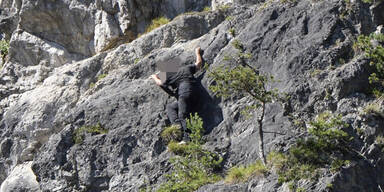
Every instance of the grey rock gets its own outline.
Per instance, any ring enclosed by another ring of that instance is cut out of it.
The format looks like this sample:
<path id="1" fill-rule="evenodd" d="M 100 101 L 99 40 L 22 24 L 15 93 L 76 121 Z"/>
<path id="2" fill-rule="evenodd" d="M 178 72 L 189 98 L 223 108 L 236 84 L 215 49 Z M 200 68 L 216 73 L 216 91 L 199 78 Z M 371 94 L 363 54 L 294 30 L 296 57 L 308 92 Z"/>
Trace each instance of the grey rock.
<path id="1" fill-rule="evenodd" d="M 1 192 L 12 192 L 10 191 L 24 192 L 28 191 L 35 192 L 40 192 L 39 185 L 37 181 L 36 182 L 36 177 L 31 169 L 31 166 L 32 162 L 26 162 L 28 163 L 21 164 L 15 167 L 10 174 L 7 179 L 3 182 L 2 183 L 0 189 Z"/>
<path id="2" fill-rule="evenodd" d="M 278 81 L 270 84 L 269 88 L 276 88 L 290 96 L 289 102 L 282 104 L 278 102 L 268 104 L 264 121 L 265 141 L 265 151 L 279 150 L 286 151 L 301 134 L 301 130 L 292 121 L 297 120 L 308 122 L 318 114 L 326 110 L 342 114 L 344 120 L 351 125 L 344 130 L 354 137 L 352 147 L 365 158 L 355 158 L 350 165 L 333 175 L 326 171 L 317 181 L 300 180 L 299 184 L 310 191 L 326 191 L 326 183 L 332 183 L 335 191 L 378 191 L 378 187 L 383 185 L 383 164 L 378 147 L 374 144 L 375 136 L 383 134 L 384 121 L 380 116 L 360 114 L 362 107 L 373 100 L 368 91 L 367 77 L 372 70 L 365 58 L 351 56 L 353 40 L 358 33 L 370 33 L 377 29 L 369 8 L 361 2 L 354 2 L 354 11 L 343 20 L 339 17 L 344 1 L 301 1 L 293 3 L 268 2 L 265 7 L 255 1 L 234 1 L 231 8 L 224 10 L 185 14 L 177 17 L 168 24 L 125 44 L 120 44 L 141 32 L 153 17 L 165 12 L 173 17 L 186 10 L 199 10 L 210 3 L 206 1 L 59 1 L 25 1 L 19 6 L 14 5 L 17 1 L 2 1 L 8 15 L 15 14 L 19 18 L 18 29 L 12 33 L 10 60 L 2 70 L 0 78 L 1 108 L 0 180 L 5 186 L 14 187 L 7 181 L 20 179 L 12 171 L 19 167 L 24 171 L 26 162 L 33 161 L 31 179 L 35 174 L 40 190 L 45 191 L 138 191 L 140 187 L 151 186 L 155 188 L 166 179 L 164 175 L 172 169 L 168 159 L 173 156 L 167 149 L 159 135 L 168 122 L 165 112 L 165 105 L 173 101 L 147 78 L 156 71 L 156 63 L 177 56 L 184 64 L 194 63 L 194 48 L 201 45 L 204 60 L 211 70 L 221 65 L 234 65 L 224 57 L 239 53 L 231 44 L 237 40 L 242 43 L 245 50 L 253 56 L 247 62 L 264 72 L 274 75 Z M 232 166 L 251 163 L 258 159 L 256 122 L 240 115 L 241 107 L 252 102 L 249 98 L 219 100 L 207 89 L 213 82 L 203 70 L 196 75 L 201 82 L 202 100 L 200 114 L 204 121 L 206 143 L 204 147 L 218 153 L 224 157 L 222 174 Z M 197 191 L 289 191 L 288 184 L 278 184 L 276 175 L 271 174 L 265 177 L 254 178 L 243 184 L 228 185 L 221 182 L 204 186 Z M 85 133 L 83 143 L 74 143 L 75 130 L 83 126 L 98 124 L 109 131 L 105 134 Z M 103 73 L 107 77 L 98 79 Z M 358 129 L 364 130 L 359 136 Z M 243 4 L 255 4 L 248 7 Z"/>

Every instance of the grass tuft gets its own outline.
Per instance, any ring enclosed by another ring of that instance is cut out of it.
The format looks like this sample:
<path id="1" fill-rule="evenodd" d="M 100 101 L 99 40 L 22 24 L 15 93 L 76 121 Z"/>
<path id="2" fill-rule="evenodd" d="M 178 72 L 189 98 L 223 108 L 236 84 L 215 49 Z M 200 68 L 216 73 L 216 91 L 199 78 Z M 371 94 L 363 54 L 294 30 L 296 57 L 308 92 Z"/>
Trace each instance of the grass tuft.
<path id="1" fill-rule="evenodd" d="M 169 23 L 169 19 L 164 17 L 159 17 L 154 19 L 153 19 L 151 24 L 147 27 L 144 34 L 148 33 L 159 27 L 168 23 Z"/>
<path id="2" fill-rule="evenodd" d="M 172 126 L 167 127 L 162 131 L 160 135 L 164 142 L 168 143 L 172 141 L 176 141 L 181 140 L 182 134 L 182 130 L 181 132 L 180 126 L 176 125 L 172 125 Z"/>
<path id="3" fill-rule="evenodd" d="M 230 184 L 244 182 L 248 181 L 249 179 L 253 177 L 262 176 L 268 173 L 268 170 L 266 166 L 259 160 L 254 163 L 247 166 L 239 165 L 241 166 L 231 168 L 227 174 L 226 179 L 225 177 L 225 182 Z"/>
<path id="4" fill-rule="evenodd" d="M 97 134 L 104 134 L 108 133 L 108 130 L 104 128 L 98 123 L 97 125 L 91 126 L 83 126 L 79 128 L 74 131 L 73 139 L 75 143 L 75 144 L 79 144 L 83 143 L 84 138 L 86 133 Z"/>

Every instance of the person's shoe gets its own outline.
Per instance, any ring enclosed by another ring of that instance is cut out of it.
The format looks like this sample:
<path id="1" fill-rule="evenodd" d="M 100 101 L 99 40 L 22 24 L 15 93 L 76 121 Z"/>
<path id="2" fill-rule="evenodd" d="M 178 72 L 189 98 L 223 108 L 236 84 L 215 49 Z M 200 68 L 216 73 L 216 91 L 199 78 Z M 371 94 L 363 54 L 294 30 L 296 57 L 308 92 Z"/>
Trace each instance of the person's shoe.
<path id="1" fill-rule="evenodd" d="M 187 144 L 187 142 L 183 140 L 178 143 L 179 145 L 183 145 Z"/>

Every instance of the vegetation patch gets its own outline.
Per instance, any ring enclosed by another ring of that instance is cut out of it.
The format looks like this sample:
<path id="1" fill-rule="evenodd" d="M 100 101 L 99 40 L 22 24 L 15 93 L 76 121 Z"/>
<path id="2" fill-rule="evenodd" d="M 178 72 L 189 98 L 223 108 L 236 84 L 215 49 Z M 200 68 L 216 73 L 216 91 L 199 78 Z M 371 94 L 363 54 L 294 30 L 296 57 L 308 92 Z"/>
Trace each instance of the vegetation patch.
<path id="1" fill-rule="evenodd" d="M 0 56 L 2 57 L 3 61 L 8 54 L 9 48 L 9 41 L 4 40 L 0 40 Z"/>
<path id="2" fill-rule="evenodd" d="M 251 177 L 252 178 L 259 176 L 263 176 L 267 174 L 268 172 L 268 170 L 266 166 L 259 160 L 254 163 L 247 166 L 239 165 L 241 166 L 234 167 L 229 170 L 226 177 L 225 178 L 225 182 L 233 184 L 234 183 L 239 183 L 248 181 Z"/>
<path id="3" fill-rule="evenodd" d="M 97 78 L 96 82 L 90 83 L 89 87 L 92 88 L 94 88 L 95 87 L 97 82 L 101 80 L 107 76 L 107 74 L 99 74 L 101 75 L 97 76 Z"/>
<path id="4" fill-rule="evenodd" d="M 224 12 L 231 8 L 231 5 L 229 4 L 224 4 L 226 5 L 222 5 L 218 6 L 218 10 L 220 11 L 224 11 Z"/>
<path id="5" fill-rule="evenodd" d="M 381 2 L 384 0 L 361 0 L 365 3 L 367 3 L 371 4 L 375 2 Z"/>
<path id="6" fill-rule="evenodd" d="M 166 24 L 169 23 L 169 19 L 165 17 L 159 17 L 154 19 L 153 19 L 151 23 L 146 29 L 144 34 L 148 33 L 155 29 L 160 27 L 161 26 Z"/>
<path id="7" fill-rule="evenodd" d="M 161 133 L 161 135 L 160 135 L 164 142 L 168 143 L 172 141 L 176 141 L 181 140 L 182 136 L 182 132 L 180 128 L 180 126 L 176 125 L 171 125 L 173 126 L 166 127 Z"/>
<path id="8" fill-rule="evenodd" d="M 364 52 L 365 53 L 365 57 L 369 59 L 370 63 L 369 64 L 375 68 L 375 72 L 371 73 L 369 78 L 369 82 L 374 85 L 375 85 L 373 92 L 375 95 L 382 95 L 384 84 L 384 46 L 383 48 L 384 40 L 384 34 L 374 34 L 374 33 L 368 36 L 362 35 L 358 37 L 356 42 L 354 43 L 353 48 L 356 53 L 360 52 Z"/>
<path id="9" fill-rule="evenodd" d="M 211 11 L 211 7 L 207 7 L 209 6 L 205 7 L 204 6 L 203 12 L 210 12 Z"/>
<path id="10" fill-rule="evenodd" d="M 281 183 L 289 181 L 297 192 L 296 183 L 302 179 L 306 179 L 315 180 L 319 175 L 321 171 L 321 168 L 327 168 L 334 172 L 338 171 L 343 166 L 350 165 L 350 159 L 345 159 L 347 154 L 351 152 L 351 151 L 348 145 L 352 139 L 346 132 L 340 129 L 347 127 L 348 125 L 341 120 L 341 116 L 337 115 L 333 115 L 328 112 L 326 112 L 319 115 L 314 121 L 310 122 L 311 127 L 308 130 L 308 137 L 300 139 L 291 147 L 287 153 L 271 152 L 267 157 L 269 165 L 279 176 L 278 180 Z"/>
<path id="11" fill-rule="evenodd" d="M 160 185 L 158 192 L 191 192 L 196 190 L 201 186 L 221 180 L 220 176 L 216 174 L 221 168 L 222 157 L 215 153 L 209 151 L 203 148 L 202 143 L 204 143 L 202 139 L 203 123 L 200 117 L 196 113 L 193 117 L 192 114 L 190 118 L 187 122 L 187 126 L 191 131 L 190 138 L 191 136 L 191 142 L 184 144 L 179 144 L 173 141 L 168 144 L 168 150 L 177 155 L 170 159 L 172 166 L 172 172 L 166 176 L 167 182 Z"/>
<path id="12" fill-rule="evenodd" d="M 231 42 L 233 47 L 238 50 L 237 54 L 233 56 L 231 55 L 225 55 L 223 59 L 236 67 L 224 66 L 220 66 L 209 72 L 209 77 L 214 80 L 213 84 L 209 86 L 209 89 L 218 96 L 225 98 L 232 97 L 240 98 L 246 96 L 251 97 L 254 103 L 253 105 L 245 106 L 244 109 L 243 114 L 250 114 L 250 111 L 259 111 L 258 117 L 254 120 L 257 122 L 257 128 L 254 129 L 258 131 L 258 141 L 259 155 L 264 165 L 266 164 L 263 144 L 263 121 L 265 113 L 265 108 L 266 104 L 271 102 L 274 100 L 280 100 L 277 89 L 267 89 L 267 83 L 275 82 L 273 76 L 266 74 L 261 74 L 263 73 L 249 64 L 248 65 L 249 60 L 252 56 L 251 54 L 246 52 L 243 44 L 238 40 L 236 39 Z"/>
<path id="13" fill-rule="evenodd" d="M 73 139 L 75 143 L 75 144 L 79 144 L 83 143 L 84 138 L 86 133 L 95 134 L 104 134 L 108 133 L 108 130 L 104 128 L 98 123 L 97 125 L 91 126 L 83 126 L 75 130 L 73 135 Z"/>
<path id="14" fill-rule="evenodd" d="M 383 153 L 384 151 L 384 136 L 380 135 L 376 137 L 375 140 L 375 144 L 379 146 L 377 147 L 380 147 Z"/>
<path id="15" fill-rule="evenodd" d="M 384 117 L 384 115 L 381 109 L 379 104 L 377 103 L 372 103 L 367 105 L 366 105 L 363 110 L 364 114 L 369 115 L 369 114 L 374 115 L 380 116 Z"/>

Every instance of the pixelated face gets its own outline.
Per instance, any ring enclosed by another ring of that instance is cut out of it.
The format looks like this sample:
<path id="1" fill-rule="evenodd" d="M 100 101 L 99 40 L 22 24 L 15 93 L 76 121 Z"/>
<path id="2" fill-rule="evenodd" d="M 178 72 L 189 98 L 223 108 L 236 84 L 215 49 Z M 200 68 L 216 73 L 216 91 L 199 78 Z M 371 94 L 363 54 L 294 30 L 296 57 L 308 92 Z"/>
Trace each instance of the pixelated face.
<path id="1" fill-rule="evenodd" d="M 182 62 L 180 58 L 176 57 L 175 58 L 171 58 L 160 61 L 157 64 L 157 69 L 162 72 L 177 72 L 180 67 Z"/>

